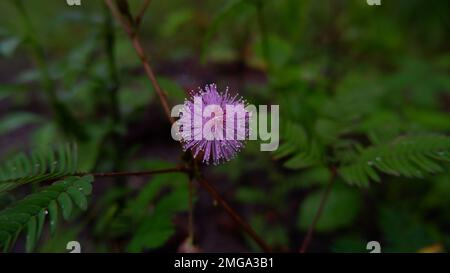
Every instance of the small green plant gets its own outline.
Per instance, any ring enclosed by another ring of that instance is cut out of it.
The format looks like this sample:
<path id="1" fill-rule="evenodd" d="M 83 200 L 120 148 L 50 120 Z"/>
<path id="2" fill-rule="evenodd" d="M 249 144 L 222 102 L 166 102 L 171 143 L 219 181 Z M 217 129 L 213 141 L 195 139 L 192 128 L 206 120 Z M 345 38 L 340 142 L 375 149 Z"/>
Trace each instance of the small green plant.
<path id="1" fill-rule="evenodd" d="M 39 241 L 46 218 L 48 215 L 51 234 L 55 233 L 57 224 L 59 211 L 61 211 L 63 218 L 68 220 L 72 214 L 74 205 L 83 210 L 87 210 L 88 202 L 86 196 L 90 194 L 92 190 L 92 176 L 85 176 L 81 177 L 68 177 L 49 186 L 44 187 L 35 193 L 29 195 L 0 212 L 0 246 L 4 252 L 9 251 L 16 241 L 20 233 L 26 229 L 26 248 L 27 252 L 33 251 L 37 242 Z"/>

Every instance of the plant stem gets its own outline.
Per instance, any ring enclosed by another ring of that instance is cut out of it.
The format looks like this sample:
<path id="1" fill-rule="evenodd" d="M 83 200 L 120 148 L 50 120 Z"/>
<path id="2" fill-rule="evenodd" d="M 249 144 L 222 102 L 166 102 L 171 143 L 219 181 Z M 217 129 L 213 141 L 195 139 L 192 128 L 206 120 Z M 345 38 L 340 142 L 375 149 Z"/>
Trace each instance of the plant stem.
<path id="1" fill-rule="evenodd" d="M 300 251 L 300 253 L 305 253 L 313 236 L 315 227 L 320 217 L 324 207 L 326 201 L 328 197 L 335 180 L 336 174 L 337 176 L 337 171 L 335 167 L 331 167 L 330 172 L 331 170 L 331 174 L 330 179 L 328 183 L 320 201 L 319 207 L 308 230 L 307 234 L 302 244 Z"/>
<path id="2" fill-rule="evenodd" d="M 141 7 L 138 13 L 138 14 L 135 18 L 135 26 L 137 32 L 141 26 L 142 20 L 149 5 L 151 1 L 152 0 L 144 0 L 144 2 Z"/>
<path id="3" fill-rule="evenodd" d="M 175 121 L 171 114 L 170 108 L 165 94 L 157 82 L 156 77 L 145 53 L 138 35 L 134 26 L 135 22 L 129 21 L 130 14 L 122 14 L 112 0 L 104 0 L 110 9 L 112 14 L 122 25 L 129 37 L 141 61 L 147 75 L 150 80 L 152 85 L 159 97 L 161 103 L 170 122 L 174 123 Z M 227 212 L 255 241 L 264 251 L 271 252 L 270 248 L 261 237 L 259 237 L 249 224 L 244 221 L 224 200 L 212 185 L 211 185 L 205 180 L 197 175 L 198 180 L 203 187 L 207 190 L 214 200 L 216 200 Z M 123 5 L 127 5 L 127 0 L 122 0 L 119 2 Z M 128 7 L 122 7 L 122 9 L 128 11 Z"/>
<path id="4" fill-rule="evenodd" d="M 120 12 L 111 0 L 104 0 L 110 9 L 114 17 L 119 20 L 127 33 L 132 42 L 133 47 L 134 47 L 137 54 L 141 61 L 145 71 L 150 81 L 158 96 L 166 114 L 171 123 L 174 123 L 174 119 L 171 115 L 170 107 L 169 106 L 166 95 L 160 86 L 157 80 L 152 68 L 150 64 L 147 56 L 144 51 L 140 40 L 133 27 L 130 22 L 124 19 Z"/>
<path id="5" fill-rule="evenodd" d="M 252 227 L 237 214 L 220 195 L 214 187 L 208 182 L 203 178 L 197 178 L 198 182 L 207 190 L 213 199 L 215 201 L 224 208 L 227 213 L 232 217 L 234 221 L 238 223 L 246 232 L 263 250 L 267 252 L 271 252 L 271 249 L 269 245 L 254 231 Z"/>
<path id="6" fill-rule="evenodd" d="M 194 180 L 190 179 L 189 184 L 189 202 L 188 221 L 188 240 L 190 245 L 193 245 L 194 243 L 194 218 L 193 213 L 194 209 L 193 206 L 194 186 L 193 181 Z"/>
<path id="7" fill-rule="evenodd" d="M 172 168 L 157 170 L 142 171 L 132 172 L 119 172 L 99 173 L 83 173 L 78 175 L 91 175 L 95 177 L 116 177 L 137 176 L 145 176 L 149 175 L 166 173 L 183 172 L 187 172 L 186 168 L 180 167 L 174 167 L 176 168 Z"/>

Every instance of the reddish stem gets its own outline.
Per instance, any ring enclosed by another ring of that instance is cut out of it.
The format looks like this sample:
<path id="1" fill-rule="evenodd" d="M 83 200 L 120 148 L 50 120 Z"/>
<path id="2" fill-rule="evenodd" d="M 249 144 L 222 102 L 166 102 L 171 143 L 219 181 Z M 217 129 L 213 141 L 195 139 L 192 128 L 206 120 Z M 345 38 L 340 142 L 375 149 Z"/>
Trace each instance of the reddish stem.
<path id="1" fill-rule="evenodd" d="M 143 176 L 157 174 L 169 173 L 180 172 L 187 172 L 186 168 L 180 167 L 174 167 L 176 168 L 172 168 L 157 170 L 144 171 L 130 172 L 117 172 L 101 173 L 97 173 L 83 174 L 86 175 L 91 175 L 95 177 L 110 177 L 131 176 Z"/>
<path id="2" fill-rule="evenodd" d="M 146 73 L 153 87 L 157 93 L 167 116 L 171 123 L 174 123 L 174 119 L 171 115 L 170 108 L 165 94 L 158 83 L 152 68 L 144 51 L 140 40 L 136 32 L 135 22 L 130 22 L 124 18 L 112 0 L 105 0 L 113 15 L 120 22 L 127 33 L 144 67 Z M 198 179 L 200 183 L 210 194 L 231 216 L 264 250 L 270 252 L 270 248 L 256 233 L 251 227 L 251 226 L 242 219 L 221 197 L 217 191 L 204 179 Z M 145 4 L 143 10 L 147 10 Z M 139 17 L 144 15 L 138 15 Z"/>
<path id="3" fill-rule="evenodd" d="M 319 207 L 308 230 L 307 234 L 302 244 L 300 251 L 300 253 L 305 253 L 313 236 L 315 228 L 320 217 L 322 213 L 324 206 L 332 187 L 334 183 L 335 178 L 337 174 L 337 171 L 335 167 L 332 167 L 330 171 L 331 171 L 331 174 L 330 179 L 323 194 L 320 202 Z"/>
<path id="4" fill-rule="evenodd" d="M 252 227 L 237 214 L 220 195 L 214 187 L 208 182 L 203 178 L 197 178 L 198 182 L 206 189 L 214 200 L 218 202 L 233 219 L 235 221 L 240 225 L 263 250 L 267 252 L 271 252 L 270 246 L 254 231 Z"/>
<path id="5" fill-rule="evenodd" d="M 138 31 L 142 22 L 142 20 L 149 5 L 151 1 L 152 0 L 144 0 L 144 2 L 141 7 L 138 13 L 138 14 L 135 18 L 135 27 Z"/>
<path id="6" fill-rule="evenodd" d="M 122 25 L 132 42 L 134 48 L 144 67 L 145 72 L 149 79 L 158 96 L 166 114 L 171 123 L 174 123 L 174 119 L 171 115 L 170 107 L 169 106 L 166 95 L 158 83 L 156 77 L 150 64 L 147 56 L 144 51 L 139 37 L 136 33 L 135 28 L 131 24 L 134 22 L 127 22 L 121 14 L 114 3 L 110 0 L 105 0 L 113 15 Z"/>

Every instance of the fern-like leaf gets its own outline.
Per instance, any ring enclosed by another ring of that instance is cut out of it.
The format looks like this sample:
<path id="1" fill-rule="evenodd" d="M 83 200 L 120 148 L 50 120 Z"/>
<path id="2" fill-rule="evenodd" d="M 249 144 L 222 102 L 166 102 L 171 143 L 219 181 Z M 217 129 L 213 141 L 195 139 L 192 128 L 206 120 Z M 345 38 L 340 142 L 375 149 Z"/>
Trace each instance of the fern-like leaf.
<path id="1" fill-rule="evenodd" d="M 51 233 L 54 234 L 58 217 L 58 210 L 60 209 L 64 218 L 67 219 L 71 214 L 74 202 L 80 209 L 86 209 L 87 205 L 87 201 L 86 196 L 91 193 L 93 176 L 84 176 L 82 177 L 69 177 L 61 181 L 56 182 L 51 185 L 44 188 L 38 192 L 32 194 L 17 202 L 10 207 L 0 211 L 0 248 L 6 253 L 15 242 L 20 233 L 25 229 L 27 230 L 26 243 L 26 250 L 29 252 L 33 250 L 41 235 L 45 220 L 48 214 L 51 222 L 49 224 Z"/>
<path id="2" fill-rule="evenodd" d="M 310 139 L 302 126 L 289 120 L 281 125 L 282 142 L 279 147 L 274 153 L 274 159 L 287 159 L 283 166 L 290 169 L 299 169 L 309 167 L 317 164 L 321 162 L 321 153 L 319 145 L 316 141 Z"/>
<path id="3" fill-rule="evenodd" d="M 8 191 L 18 186 L 33 182 L 39 182 L 47 180 L 52 180 L 61 178 L 65 176 L 72 175 L 77 173 L 77 149 L 75 144 L 66 144 L 64 145 L 60 145 L 56 148 L 43 150 L 43 149 L 35 150 L 28 154 L 21 153 L 6 161 L 4 164 L 0 165 L 0 193 L 3 192 Z"/>
<path id="4" fill-rule="evenodd" d="M 363 149 L 355 160 L 340 167 L 339 172 L 343 179 L 350 184 L 355 184 L 361 186 L 368 186 L 371 180 L 379 182 L 380 178 L 378 172 L 399 176 L 422 178 L 427 172 L 431 174 L 444 171 L 441 162 L 446 161 L 450 161 L 450 137 L 439 135 L 422 135 L 420 136 L 406 136 L 397 138 L 393 142 Z"/>

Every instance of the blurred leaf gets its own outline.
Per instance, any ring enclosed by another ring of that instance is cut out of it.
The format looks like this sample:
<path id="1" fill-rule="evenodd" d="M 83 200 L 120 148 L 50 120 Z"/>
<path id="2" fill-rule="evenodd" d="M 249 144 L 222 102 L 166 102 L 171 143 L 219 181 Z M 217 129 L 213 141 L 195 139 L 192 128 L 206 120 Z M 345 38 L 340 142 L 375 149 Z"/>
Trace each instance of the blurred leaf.
<path id="1" fill-rule="evenodd" d="M 284 66 L 291 60 L 293 51 L 292 44 L 288 41 L 277 35 L 272 34 L 268 36 L 268 42 L 269 56 L 270 60 L 267 60 L 270 62 L 270 66 L 276 69 L 280 69 Z M 255 43 L 255 52 L 259 59 L 264 60 L 263 47 L 263 43 L 261 40 L 259 43 Z"/>
<path id="2" fill-rule="evenodd" d="M 31 124 L 37 124 L 42 122 L 43 118 L 36 114 L 28 112 L 15 112 L 17 113 L 12 113 L 4 117 L 0 120 L 0 134 L 5 134 L 24 126 Z"/>
<path id="3" fill-rule="evenodd" d="M 289 243 L 287 230 L 284 225 L 274 224 L 268 224 L 267 220 L 261 215 L 253 215 L 250 220 L 250 224 L 255 230 L 259 234 L 265 234 L 264 239 L 267 243 L 273 247 L 282 248 L 286 248 Z M 252 240 L 247 236 L 246 237 L 249 243 L 256 252 L 261 248 Z"/>
<path id="4" fill-rule="evenodd" d="M 254 204 L 267 202 L 267 195 L 262 189 L 246 187 L 240 187 L 237 192 L 236 191 L 235 198 L 239 201 L 245 203 Z"/>
<path id="5" fill-rule="evenodd" d="M 164 180 L 157 180 L 160 181 L 165 181 L 169 178 L 169 181 L 177 183 L 170 193 L 161 198 L 160 202 L 157 202 L 150 215 L 144 217 L 132 239 L 127 247 L 127 250 L 133 252 L 141 251 L 148 248 L 156 248 L 161 246 L 174 234 L 175 230 L 171 219 L 173 218 L 174 213 L 188 209 L 188 192 L 187 183 L 189 183 L 184 175 L 168 175 L 172 177 L 162 178 Z M 143 205 L 142 199 L 145 196 L 147 200 L 154 192 L 149 190 L 146 195 L 140 194 L 141 197 L 139 202 L 135 203 L 131 208 L 132 210 L 137 209 L 136 205 L 139 204 Z M 139 210 L 145 213 L 145 206 Z M 158 179 L 157 177 L 152 180 Z"/>
<path id="6" fill-rule="evenodd" d="M 415 252 L 423 248 L 436 243 L 436 239 L 435 232 L 432 227 L 427 225 L 412 213 L 409 213 L 401 209 L 390 207 L 383 207 L 380 212 L 380 216 L 379 221 L 381 229 L 387 245 L 382 248 L 386 252 Z"/>
<path id="7" fill-rule="evenodd" d="M 187 95 L 184 89 L 175 81 L 168 78 L 162 77 L 161 76 L 158 80 L 163 90 L 167 92 L 169 98 L 178 103 L 183 103 Z"/>
<path id="8" fill-rule="evenodd" d="M 37 252 L 44 253 L 67 253 L 68 251 L 66 248 L 68 242 L 73 241 L 78 241 L 78 234 L 80 233 L 81 227 L 79 226 L 71 226 L 63 229 L 59 229 L 57 233 L 53 236 L 47 240 L 42 245 Z"/>
<path id="9" fill-rule="evenodd" d="M 128 85 L 119 92 L 119 98 L 121 111 L 125 116 L 141 108 L 143 108 L 149 105 L 155 93 L 153 91 L 148 91 L 148 87 L 150 84 L 147 78 L 143 77 L 138 79 L 137 84 L 135 80 L 133 83 Z"/>
<path id="10" fill-rule="evenodd" d="M 110 222 L 111 233 L 117 236 L 128 234 L 132 236 L 131 240 L 127 246 L 127 251 L 136 252 L 151 248 L 156 248 L 162 246 L 172 235 L 175 231 L 172 220 L 176 213 L 187 210 L 189 193 L 188 188 L 188 179 L 185 174 L 175 173 L 168 173 L 152 177 L 139 191 L 137 195 L 128 201 L 124 209 L 118 213 L 116 217 Z M 147 169 L 157 169 L 173 167 L 174 164 L 158 160 L 142 160 L 135 164 L 139 167 Z"/>
<path id="11" fill-rule="evenodd" d="M 78 173 L 77 164 L 77 146 L 74 144 L 66 143 L 44 149 L 42 147 L 34 149 L 27 154 L 22 152 L 5 161 L 4 163 L 0 165 L 0 192 L 9 191 L 22 185 L 32 183 L 36 184 L 44 181 L 60 179 Z"/>
<path id="12" fill-rule="evenodd" d="M 318 165 L 321 161 L 322 154 L 320 146 L 318 142 L 308 136 L 305 130 L 301 125 L 291 121 L 288 121 L 281 123 L 281 143 L 278 149 L 273 153 L 275 158 L 280 159 L 284 158 L 288 159 L 284 162 L 283 166 L 289 169 L 300 169 Z"/>
<path id="13" fill-rule="evenodd" d="M 373 180 L 379 182 L 380 178 L 377 172 L 382 172 L 387 174 L 399 176 L 400 175 L 410 178 L 423 178 L 426 173 L 438 173 L 444 171 L 442 164 L 446 162 L 450 161 L 450 138 L 444 135 L 437 135 L 430 134 L 426 135 L 420 135 L 402 136 L 395 139 L 388 143 L 372 146 L 361 150 L 359 154 L 352 160 L 350 164 L 345 163 L 339 169 L 339 173 L 347 183 L 365 187 L 369 186 L 369 181 Z"/>
<path id="14" fill-rule="evenodd" d="M 340 189 L 336 188 L 336 189 L 331 190 L 325 204 L 320 218 L 317 223 L 315 230 L 319 232 L 329 232 L 346 227 L 352 224 L 359 212 L 361 204 L 361 199 L 358 192 L 350 189 Z M 307 197 L 302 203 L 299 212 L 298 225 L 303 230 L 307 230 L 309 227 L 318 209 L 323 193 L 322 191 L 317 191 L 307 196 Z"/>
<path id="15" fill-rule="evenodd" d="M 80 181 L 90 184 L 93 180 L 92 176 L 84 176 L 82 177 L 68 177 L 27 196 L 0 212 L 0 242 L 1 249 L 6 252 L 10 249 L 17 239 L 19 234 L 26 228 L 27 233 L 26 240 L 26 248 L 27 252 L 33 251 L 40 237 L 46 213 L 50 213 L 50 225 L 53 233 L 57 212 L 56 199 L 62 209 L 64 218 L 68 219 L 72 210 L 72 198 L 67 193 L 67 189 L 72 188 L 81 191 L 78 187 Z"/>
<path id="16" fill-rule="evenodd" d="M 182 9 L 173 12 L 167 17 L 161 28 L 161 32 L 164 37 L 166 37 L 173 36 L 182 26 L 187 24 L 192 19 L 194 15 L 192 11 L 190 10 Z"/>
<path id="17" fill-rule="evenodd" d="M 351 235 L 353 236 L 346 236 L 340 237 L 334 241 L 332 246 L 331 249 L 333 252 L 342 253 L 365 253 L 370 252 L 366 249 L 366 245 L 368 241 L 361 237 L 362 236 L 355 235 Z"/>
<path id="18" fill-rule="evenodd" d="M 10 38 L 4 39 L 0 41 L 0 56 L 8 57 L 12 57 L 14 53 L 18 47 L 22 42 L 22 39 L 18 37 L 12 37 Z"/>
<path id="19" fill-rule="evenodd" d="M 202 59 L 204 59 L 206 53 L 209 47 L 211 47 L 211 41 L 213 37 L 225 23 L 229 20 L 236 20 L 236 17 L 241 16 L 249 16 L 255 9 L 251 2 L 247 0 L 232 0 L 227 2 L 220 10 L 215 16 L 213 20 L 210 24 L 206 33 L 203 40 L 202 53 Z"/>

